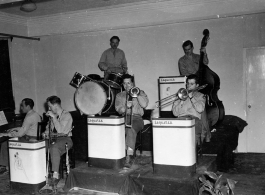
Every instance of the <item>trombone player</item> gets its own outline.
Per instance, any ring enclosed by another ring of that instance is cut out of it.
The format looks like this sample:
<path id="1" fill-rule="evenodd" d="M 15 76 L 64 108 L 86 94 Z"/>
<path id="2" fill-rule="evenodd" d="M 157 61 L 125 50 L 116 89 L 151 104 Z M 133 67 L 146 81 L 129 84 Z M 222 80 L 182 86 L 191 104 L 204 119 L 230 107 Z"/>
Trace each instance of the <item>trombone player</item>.
<path id="1" fill-rule="evenodd" d="M 125 116 L 125 121 L 126 125 L 125 132 L 126 138 L 125 140 L 127 153 L 126 151 L 126 159 L 125 163 L 124 168 L 130 168 L 134 161 L 134 153 L 137 133 L 144 128 L 144 123 L 142 117 L 144 113 L 144 108 L 146 108 L 148 104 L 149 100 L 145 92 L 136 87 L 134 87 L 134 77 L 128 74 L 124 74 L 126 75 L 123 75 L 123 84 L 125 91 L 123 91 L 117 94 L 115 101 L 115 108 L 118 113 L 124 116 Z"/>
<path id="2" fill-rule="evenodd" d="M 197 75 L 193 74 L 187 77 L 186 82 L 186 88 L 189 92 L 187 96 L 185 98 L 177 99 L 173 104 L 172 111 L 174 116 L 179 117 L 189 117 L 193 119 L 195 119 L 195 129 L 196 141 L 196 145 L 200 145 L 202 137 L 201 138 L 202 129 L 203 125 L 201 119 L 201 115 L 205 108 L 205 104 L 206 100 L 204 94 L 201 93 L 195 89 L 199 87 L 199 80 Z"/>

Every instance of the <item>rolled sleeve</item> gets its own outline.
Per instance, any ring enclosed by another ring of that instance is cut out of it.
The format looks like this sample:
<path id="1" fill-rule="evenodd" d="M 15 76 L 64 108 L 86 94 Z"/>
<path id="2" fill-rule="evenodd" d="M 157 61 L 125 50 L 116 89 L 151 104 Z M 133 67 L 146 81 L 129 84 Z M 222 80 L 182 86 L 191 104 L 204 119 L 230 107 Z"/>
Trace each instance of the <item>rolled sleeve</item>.
<path id="1" fill-rule="evenodd" d="M 118 93 L 120 94 L 117 94 L 115 101 L 115 107 L 116 111 L 120 114 L 124 114 L 126 108 L 125 107 L 125 97 L 122 97 L 122 93 Z"/>

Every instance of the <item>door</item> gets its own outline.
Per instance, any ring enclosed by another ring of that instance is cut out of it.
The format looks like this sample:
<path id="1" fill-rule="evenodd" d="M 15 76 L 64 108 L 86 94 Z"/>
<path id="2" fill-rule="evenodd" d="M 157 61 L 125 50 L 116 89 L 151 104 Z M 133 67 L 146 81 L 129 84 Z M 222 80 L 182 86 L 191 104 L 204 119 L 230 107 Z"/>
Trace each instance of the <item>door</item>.
<path id="1" fill-rule="evenodd" d="M 247 125 L 246 144 L 247 152 L 265 153 L 265 48 L 250 48 L 245 50 L 246 86 L 246 109 L 247 119 L 248 127 Z"/>

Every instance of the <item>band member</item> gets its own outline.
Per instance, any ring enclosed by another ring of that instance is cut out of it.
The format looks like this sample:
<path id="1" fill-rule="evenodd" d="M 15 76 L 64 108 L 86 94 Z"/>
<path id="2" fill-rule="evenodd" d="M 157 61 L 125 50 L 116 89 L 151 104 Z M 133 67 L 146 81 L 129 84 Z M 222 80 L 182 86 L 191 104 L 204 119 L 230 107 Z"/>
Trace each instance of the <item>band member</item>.
<path id="1" fill-rule="evenodd" d="M 127 152 L 126 159 L 124 167 L 130 168 L 134 161 L 134 156 L 133 156 L 135 148 L 136 138 L 138 132 L 143 129 L 144 125 L 142 117 L 144 113 L 144 108 L 146 108 L 148 104 L 149 101 L 147 96 L 144 91 L 140 90 L 139 89 L 139 94 L 135 97 L 131 98 L 129 94 L 131 89 L 134 87 L 134 77 L 126 73 L 123 77 L 123 84 L 125 91 L 123 91 L 117 94 L 115 101 L 115 108 L 118 113 L 123 115 L 123 116 L 127 115 L 126 119 L 126 123 L 129 124 L 132 122 L 132 127 L 126 127 L 125 131 L 126 137 L 126 148 Z M 131 119 L 132 116 L 132 121 Z"/>
<path id="2" fill-rule="evenodd" d="M 187 98 L 183 100 L 179 99 L 176 100 L 173 105 L 172 110 L 174 116 L 179 117 L 189 117 L 193 119 L 195 119 L 195 128 L 196 140 L 196 144 L 200 144 L 201 142 L 201 134 L 202 130 L 201 113 L 204 111 L 205 107 L 205 98 L 203 94 L 195 90 L 193 90 L 200 86 L 199 85 L 198 79 L 197 75 L 192 74 L 187 77 L 186 86 L 187 90 L 191 91 L 190 92 Z"/>
<path id="3" fill-rule="evenodd" d="M 57 184 L 58 183 L 60 179 L 59 173 L 59 168 L 61 156 L 62 155 L 66 152 L 65 147 L 65 145 L 67 142 L 69 150 L 73 145 L 73 143 L 71 138 L 72 134 L 71 132 L 72 128 L 72 124 L 73 120 L 71 114 L 67 111 L 64 110 L 61 106 L 61 100 L 59 97 L 55 96 L 50 96 L 52 97 L 48 97 L 46 101 L 49 109 L 49 111 L 45 114 L 50 117 L 50 119 L 45 132 L 43 133 L 43 137 L 47 138 L 49 134 L 50 131 L 57 133 L 61 135 L 60 137 L 57 137 L 56 141 L 49 146 L 49 150 L 51 158 L 52 168 L 53 174 L 52 178 L 52 182 L 53 184 Z"/>
<path id="4" fill-rule="evenodd" d="M 184 51 L 185 55 L 180 58 L 178 62 L 178 64 L 180 75 L 185 76 L 187 76 L 191 74 L 196 74 L 199 68 L 200 55 L 196 54 L 193 53 L 193 48 L 194 50 L 193 43 L 189 40 L 188 40 L 183 43 L 182 47 Z M 207 66 L 209 62 L 206 51 L 206 48 L 201 48 L 201 50 L 200 51 L 204 53 L 203 63 Z"/>
<path id="5" fill-rule="evenodd" d="M 23 99 L 20 105 L 20 109 L 22 113 L 26 114 L 25 118 L 23 122 L 22 127 L 18 127 L 14 128 L 8 130 L 7 133 L 0 134 L 0 138 L 1 136 L 18 137 L 20 141 L 33 141 L 37 140 L 37 136 L 38 122 L 41 122 L 41 118 L 39 114 L 33 110 L 34 105 L 34 101 L 33 100 L 29 98 L 24 98 L 26 99 Z M 2 168 L 1 173 L 3 174 L 8 173 L 9 169 L 8 160 L 8 148 L 7 141 L 6 141 L 1 144 L 0 161 L 0 165 L 5 166 L 5 169 Z"/>
<path id="6" fill-rule="evenodd" d="M 112 47 L 104 51 L 102 55 L 98 64 L 99 69 L 102 71 L 104 71 L 104 78 L 106 78 L 110 72 L 125 74 L 128 71 L 127 64 L 124 51 L 118 48 L 120 40 L 118 36 L 112 36 L 110 40 L 110 46 Z"/>

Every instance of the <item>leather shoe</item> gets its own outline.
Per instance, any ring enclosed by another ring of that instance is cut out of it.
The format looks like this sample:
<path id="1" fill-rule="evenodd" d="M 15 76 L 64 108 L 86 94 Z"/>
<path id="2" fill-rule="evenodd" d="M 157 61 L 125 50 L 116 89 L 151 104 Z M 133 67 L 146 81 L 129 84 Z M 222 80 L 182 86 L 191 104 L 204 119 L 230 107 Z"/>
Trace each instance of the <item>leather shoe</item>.
<path id="1" fill-rule="evenodd" d="M 51 185 L 55 186 L 59 183 L 60 179 L 60 175 L 58 179 L 53 177 L 51 179 Z"/>
<path id="2" fill-rule="evenodd" d="M 133 164 L 135 159 L 134 156 L 130 155 L 128 155 L 127 157 L 126 155 L 125 165 L 124 163 L 124 168 L 131 168 L 132 164 Z"/>

